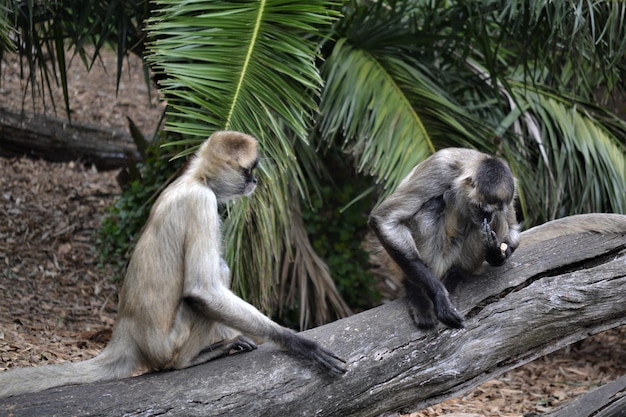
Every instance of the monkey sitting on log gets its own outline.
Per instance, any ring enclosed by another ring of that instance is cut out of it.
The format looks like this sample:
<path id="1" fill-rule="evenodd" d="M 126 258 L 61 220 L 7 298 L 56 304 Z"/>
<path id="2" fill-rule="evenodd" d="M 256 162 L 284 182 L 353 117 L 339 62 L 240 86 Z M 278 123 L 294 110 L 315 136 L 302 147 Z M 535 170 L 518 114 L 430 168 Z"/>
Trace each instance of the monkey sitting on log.
<path id="1" fill-rule="evenodd" d="M 514 207 L 516 192 L 516 181 L 507 163 L 500 159 L 471 149 L 448 148 L 439 151 L 419 164 L 406 176 L 393 193 L 374 209 L 369 218 L 369 224 L 378 239 L 380 264 L 390 274 L 400 275 L 405 291 L 410 313 L 417 326 L 422 329 L 433 329 L 439 321 L 453 328 L 463 328 L 463 319 L 449 299 L 449 291 L 468 275 L 479 271 L 484 261 L 495 266 L 503 265 L 520 243 L 519 230 Z"/>
<path id="2" fill-rule="evenodd" d="M 123 378 L 145 369 L 152 371 L 180 369 L 199 364 L 235 351 L 249 351 L 256 348 L 255 343 L 245 335 L 270 341 L 313 364 L 334 377 L 345 373 L 344 360 L 314 342 L 276 323 L 230 291 L 230 271 L 222 256 L 220 222 L 217 205 L 253 193 L 257 183 L 254 171 L 259 161 L 256 138 L 238 132 L 222 131 L 213 134 L 199 149 L 185 172 L 162 192 L 154 205 L 131 258 L 120 294 L 117 318 L 110 342 L 98 356 L 87 361 L 18 369 L 0 373 L 0 397 L 39 391 L 52 387 Z"/>

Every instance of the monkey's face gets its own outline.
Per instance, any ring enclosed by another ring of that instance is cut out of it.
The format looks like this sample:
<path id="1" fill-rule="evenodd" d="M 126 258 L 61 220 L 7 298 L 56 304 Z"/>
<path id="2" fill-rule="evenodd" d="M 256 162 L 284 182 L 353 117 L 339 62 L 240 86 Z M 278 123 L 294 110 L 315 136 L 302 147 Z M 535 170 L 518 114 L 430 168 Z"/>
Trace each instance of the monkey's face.
<path id="1" fill-rule="evenodd" d="M 241 168 L 241 172 L 243 179 L 242 191 L 242 195 L 247 196 L 253 193 L 256 187 L 257 183 L 257 179 L 254 172 L 258 165 L 258 160 L 257 158 L 249 168 Z"/>
<path id="2" fill-rule="evenodd" d="M 255 189 L 257 182 L 254 171 L 258 164 L 258 141 L 251 136 L 239 132 L 229 131 L 217 131 L 198 150 L 198 156 L 193 166 L 195 176 L 207 185 L 216 195 L 218 202 L 223 203 L 238 197 L 250 195 Z"/>
<path id="3" fill-rule="evenodd" d="M 505 204 L 504 202 L 500 202 L 495 204 L 483 204 L 479 202 L 472 202 L 470 205 L 470 216 L 473 223 L 479 226 L 483 225 L 484 223 L 491 224 L 498 213 L 502 212 L 504 210 Z"/>
<path id="4" fill-rule="evenodd" d="M 224 202 L 240 197 L 252 194 L 256 187 L 257 183 L 257 179 L 254 173 L 258 163 L 258 159 L 255 159 L 243 165 L 234 160 L 230 161 L 225 165 L 223 169 L 216 178 L 209 182 L 209 186 L 213 189 L 219 201 Z"/>

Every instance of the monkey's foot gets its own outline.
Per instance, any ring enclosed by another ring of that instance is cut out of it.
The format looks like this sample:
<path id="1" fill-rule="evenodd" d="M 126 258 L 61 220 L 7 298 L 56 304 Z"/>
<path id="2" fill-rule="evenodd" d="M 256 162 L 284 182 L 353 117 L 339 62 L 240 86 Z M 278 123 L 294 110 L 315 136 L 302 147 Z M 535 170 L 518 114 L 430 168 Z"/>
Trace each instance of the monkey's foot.
<path id="1" fill-rule="evenodd" d="M 454 311 L 448 311 L 444 312 L 438 312 L 438 319 L 449 327 L 459 329 L 464 328 L 464 320 L 462 316 L 458 312 Z"/>
<path id="2" fill-rule="evenodd" d="M 199 353 L 198 358 L 206 358 L 203 360 L 197 359 L 196 362 L 201 363 L 215 358 L 228 356 L 230 354 L 252 351 L 258 347 L 251 339 L 241 335 L 239 335 L 231 339 L 222 340 L 211 345 L 205 348 Z"/>
<path id="3" fill-rule="evenodd" d="M 431 305 L 427 308 L 416 308 L 416 306 L 409 304 L 408 308 L 411 316 L 417 327 L 422 330 L 430 330 L 436 327 L 438 323 L 437 317 L 435 315 Z"/>
<path id="4" fill-rule="evenodd" d="M 230 353 L 235 353 L 251 351 L 257 349 L 255 342 L 244 336 L 240 335 L 234 339 L 231 344 L 229 349 Z"/>

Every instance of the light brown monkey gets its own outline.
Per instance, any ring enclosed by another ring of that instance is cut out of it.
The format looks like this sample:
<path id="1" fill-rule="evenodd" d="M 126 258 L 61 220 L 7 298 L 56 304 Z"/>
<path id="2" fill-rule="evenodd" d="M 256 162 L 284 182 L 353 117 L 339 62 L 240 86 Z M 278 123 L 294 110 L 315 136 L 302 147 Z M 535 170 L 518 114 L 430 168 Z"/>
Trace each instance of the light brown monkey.
<path id="1" fill-rule="evenodd" d="M 371 213 L 369 223 L 382 246 L 379 254 L 382 267 L 389 266 L 388 273 L 401 275 L 411 314 L 418 327 L 428 329 L 435 327 L 438 320 L 451 327 L 458 328 L 463 327 L 463 319 L 450 301 L 447 286 L 450 290 L 467 275 L 479 271 L 484 261 L 492 265 L 501 265 L 520 244 L 519 229 L 513 204 L 516 191 L 515 180 L 508 165 L 502 160 L 471 149 L 449 148 L 437 152 L 414 168 L 393 193 Z"/>
<path id="2" fill-rule="evenodd" d="M 342 359 L 317 344 L 276 323 L 230 291 L 230 271 L 222 257 L 218 205 L 238 197 L 250 195 L 258 183 L 253 173 L 258 163 L 257 140 L 239 132 L 224 131 L 213 134 L 200 148 L 185 173 L 162 192 L 154 205 L 131 258 L 120 294 L 117 318 L 110 343 L 97 357 L 83 362 L 17 369 L 0 373 L 0 397 L 38 391 L 57 386 L 123 378 L 143 369 L 154 371 L 186 368 L 227 354 L 231 351 L 248 351 L 256 348 L 255 343 L 241 334 L 271 341 L 316 365 L 333 376 L 345 372 Z"/>

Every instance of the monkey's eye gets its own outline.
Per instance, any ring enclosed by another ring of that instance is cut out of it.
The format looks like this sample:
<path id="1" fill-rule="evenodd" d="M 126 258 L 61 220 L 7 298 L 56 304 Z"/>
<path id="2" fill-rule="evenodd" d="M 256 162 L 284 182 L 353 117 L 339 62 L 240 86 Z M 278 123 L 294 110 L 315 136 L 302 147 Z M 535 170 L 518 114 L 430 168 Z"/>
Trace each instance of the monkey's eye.
<path id="1" fill-rule="evenodd" d="M 470 209 L 475 212 L 482 212 L 483 210 L 483 209 L 482 205 L 478 203 L 472 202 L 470 205 Z"/>
<path id="2" fill-rule="evenodd" d="M 258 160 L 257 158 L 249 168 L 246 168 L 242 167 L 242 173 L 246 179 L 251 179 L 253 176 L 253 171 L 257 168 L 258 164 Z"/>
<path id="3" fill-rule="evenodd" d="M 483 210 L 482 212 L 483 218 L 488 222 L 486 223 L 491 223 L 491 222 L 493 219 L 494 213 L 493 211 Z"/>

